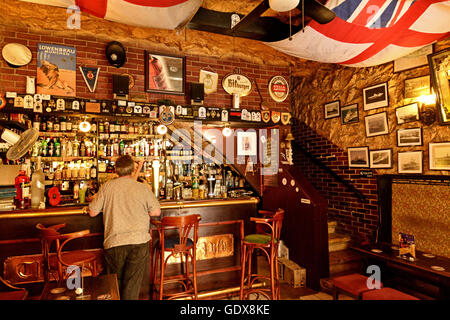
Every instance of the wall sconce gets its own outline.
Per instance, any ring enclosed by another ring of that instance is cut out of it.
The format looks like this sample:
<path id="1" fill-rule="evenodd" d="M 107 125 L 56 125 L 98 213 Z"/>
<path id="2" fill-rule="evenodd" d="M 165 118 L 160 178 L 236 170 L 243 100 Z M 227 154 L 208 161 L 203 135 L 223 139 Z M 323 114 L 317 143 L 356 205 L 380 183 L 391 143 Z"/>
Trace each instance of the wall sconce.
<path id="1" fill-rule="evenodd" d="M 428 125 L 430 125 L 436 121 L 436 107 L 435 109 L 436 101 L 436 96 L 434 93 L 430 95 L 423 95 L 418 98 L 418 102 L 420 106 L 420 120 L 423 124 Z"/>
<path id="2" fill-rule="evenodd" d="M 222 132 L 223 136 L 228 137 L 232 134 L 233 130 L 228 127 L 230 126 L 225 126 L 222 130 Z"/>

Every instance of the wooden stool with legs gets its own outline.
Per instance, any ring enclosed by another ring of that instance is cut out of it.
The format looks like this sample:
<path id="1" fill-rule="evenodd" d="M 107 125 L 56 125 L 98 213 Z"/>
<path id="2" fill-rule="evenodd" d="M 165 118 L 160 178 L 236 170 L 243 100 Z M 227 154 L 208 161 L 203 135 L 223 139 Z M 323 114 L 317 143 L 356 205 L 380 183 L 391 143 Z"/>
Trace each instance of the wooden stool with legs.
<path id="1" fill-rule="evenodd" d="M 62 224 L 46 227 L 39 223 L 35 226 L 39 230 L 39 234 L 41 241 L 43 260 L 43 264 L 44 282 L 47 283 L 50 281 L 50 275 L 60 283 L 68 278 L 70 275 L 65 275 L 64 269 L 70 266 L 78 266 L 90 270 L 92 276 L 96 276 L 101 272 L 101 267 L 97 266 L 97 255 L 91 250 L 82 250 L 62 251 L 68 242 L 85 236 L 91 232 L 88 230 L 84 230 L 76 232 L 64 234 L 61 234 L 58 230 L 66 226 L 66 224 Z M 54 253 L 51 253 L 53 243 L 55 244 L 54 249 L 55 247 Z"/>
<path id="2" fill-rule="evenodd" d="M 265 217 L 261 218 L 251 217 L 250 220 L 264 227 L 268 227 L 271 233 L 258 233 L 245 236 L 241 245 L 241 275 L 240 298 L 242 300 L 247 298 L 252 293 L 260 293 L 269 299 L 276 300 L 280 300 L 280 291 L 278 269 L 278 259 L 277 255 L 282 223 L 284 216 L 284 210 L 279 208 L 276 212 L 261 210 L 258 212 Z M 255 249 L 259 249 L 267 259 L 270 269 L 270 277 L 260 274 L 252 274 L 252 256 Z M 270 289 L 264 288 L 252 288 L 256 280 L 268 279 L 270 282 Z M 247 288 L 244 287 L 247 281 Z M 247 274 L 247 280 L 245 278 Z"/>
<path id="3" fill-rule="evenodd" d="M 196 257 L 196 246 L 198 238 L 198 229 L 201 218 L 197 213 L 192 215 L 172 217 L 163 217 L 160 221 L 152 219 L 151 223 L 156 226 L 160 238 L 155 241 L 154 250 L 154 264 L 152 264 L 151 275 L 153 279 L 152 294 L 153 298 L 166 299 L 173 299 L 190 296 L 197 300 L 197 280 Z M 169 259 L 178 257 L 181 258 L 181 263 L 185 270 L 179 275 L 167 277 L 165 273 Z M 180 284 L 182 289 L 172 292 L 165 291 L 164 286 L 170 284 Z M 189 258 L 192 266 L 192 277 L 189 271 Z M 158 280 L 157 274 L 158 261 L 160 267 Z M 191 230 L 193 234 L 190 238 Z"/>

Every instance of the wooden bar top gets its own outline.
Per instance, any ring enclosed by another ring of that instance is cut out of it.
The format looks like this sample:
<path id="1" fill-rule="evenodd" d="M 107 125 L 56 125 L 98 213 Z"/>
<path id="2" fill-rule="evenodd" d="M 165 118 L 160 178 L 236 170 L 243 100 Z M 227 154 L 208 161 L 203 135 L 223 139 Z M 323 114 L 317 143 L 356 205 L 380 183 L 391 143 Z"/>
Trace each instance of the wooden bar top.
<path id="1" fill-rule="evenodd" d="M 73 205 L 53 207 L 49 207 L 45 209 L 30 209 L 22 210 L 0 211 L 0 219 L 16 218 L 42 217 L 68 215 L 82 215 L 87 214 L 87 208 L 88 204 Z M 242 197 L 240 198 L 214 199 L 194 200 L 164 201 L 164 200 L 160 202 L 161 209 L 175 209 L 190 208 L 205 207 L 224 206 L 244 204 L 259 204 L 259 198 L 255 197 Z"/>

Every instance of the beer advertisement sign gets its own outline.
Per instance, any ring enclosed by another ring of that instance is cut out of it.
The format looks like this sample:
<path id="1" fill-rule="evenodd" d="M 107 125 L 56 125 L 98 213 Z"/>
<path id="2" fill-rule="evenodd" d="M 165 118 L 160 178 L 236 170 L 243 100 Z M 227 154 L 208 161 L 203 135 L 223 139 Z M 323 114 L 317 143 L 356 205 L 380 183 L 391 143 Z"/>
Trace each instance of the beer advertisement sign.
<path id="1" fill-rule="evenodd" d="M 275 76 L 274 78 L 273 76 L 269 82 L 268 90 L 269 88 L 269 93 L 272 99 L 277 102 L 283 102 L 287 97 L 289 93 L 289 87 L 288 83 L 284 77 L 280 76 Z"/>
<path id="2" fill-rule="evenodd" d="M 236 94 L 240 96 L 245 96 L 247 95 L 251 92 L 252 86 L 251 80 L 245 76 L 241 74 L 229 74 L 224 77 L 222 81 L 222 85 L 224 89 L 228 94 L 232 95 Z"/>

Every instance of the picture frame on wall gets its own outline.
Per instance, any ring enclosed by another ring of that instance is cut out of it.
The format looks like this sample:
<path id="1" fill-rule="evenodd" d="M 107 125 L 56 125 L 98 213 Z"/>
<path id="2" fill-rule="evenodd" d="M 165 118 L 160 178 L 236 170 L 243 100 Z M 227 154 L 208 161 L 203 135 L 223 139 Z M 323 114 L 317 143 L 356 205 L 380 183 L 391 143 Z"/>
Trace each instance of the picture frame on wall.
<path id="1" fill-rule="evenodd" d="M 388 94 L 388 89 L 387 82 L 385 82 L 363 89 L 363 94 L 364 110 L 366 111 L 374 109 L 383 107 L 387 107 L 389 103 Z"/>
<path id="2" fill-rule="evenodd" d="M 350 104 L 352 105 L 343 106 L 341 109 L 341 123 L 344 124 L 349 124 L 359 122 L 358 104 Z"/>
<path id="3" fill-rule="evenodd" d="M 450 170 L 450 140 L 449 142 L 445 142 L 429 143 L 429 166 L 430 170 Z"/>
<path id="4" fill-rule="evenodd" d="M 393 167 L 393 163 L 392 161 L 393 157 L 393 153 L 392 149 L 383 149 L 379 150 L 371 150 L 369 156 L 370 154 L 370 168 L 391 168 Z"/>
<path id="5" fill-rule="evenodd" d="M 406 173 L 419 174 L 423 173 L 423 151 L 413 151 L 409 152 L 398 152 L 398 172 L 401 173 Z"/>
<path id="6" fill-rule="evenodd" d="M 450 101 L 449 78 L 450 68 L 449 70 L 450 58 L 450 48 L 428 55 L 428 60 L 430 72 L 432 86 L 434 91 L 436 95 L 436 105 L 438 110 L 439 116 L 439 121 L 441 125 L 450 125 Z"/>
<path id="7" fill-rule="evenodd" d="M 427 65 L 428 62 L 427 57 L 429 54 L 433 53 L 434 48 L 432 43 L 419 49 L 407 55 L 397 59 L 393 61 L 393 68 L 394 73 L 402 72 L 403 71 L 412 69 Z"/>
<path id="8" fill-rule="evenodd" d="M 338 100 L 339 101 L 335 101 L 327 103 L 324 106 L 325 115 L 325 119 L 329 119 L 337 117 L 340 115 L 340 101 Z"/>
<path id="9" fill-rule="evenodd" d="M 410 122 L 419 121 L 419 110 L 418 103 L 414 103 L 399 107 L 395 109 L 396 114 L 397 124 L 402 124 Z"/>
<path id="10" fill-rule="evenodd" d="M 404 94 L 404 98 L 407 99 L 416 98 L 422 96 L 426 96 L 431 94 L 430 80 L 430 76 L 428 75 L 424 75 L 426 76 L 422 76 L 413 78 L 405 79 L 404 83 L 405 87 Z"/>
<path id="11" fill-rule="evenodd" d="M 365 118 L 366 137 L 370 137 L 387 134 L 389 133 L 388 123 L 387 116 L 387 112 L 382 112 L 380 113 L 379 113 L 367 116 Z"/>
<path id="12" fill-rule="evenodd" d="M 145 91 L 148 92 L 168 94 L 179 95 L 185 95 L 185 57 L 155 53 L 145 51 L 144 58 L 145 56 Z"/>
<path id="13" fill-rule="evenodd" d="M 367 147 L 349 147 L 348 150 L 348 161 L 349 167 L 362 168 L 368 168 L 369 166 L 369 148 Z"/>
<path id="14" fill-rule="evenodd" d="M 419 126 L 418 128 L 413 128 L 401 129 L 397 130 L 397 146 L 401 147 L 404 146 L 421 146 L 423 142 L 422 135 L 422 130 Z"/>

